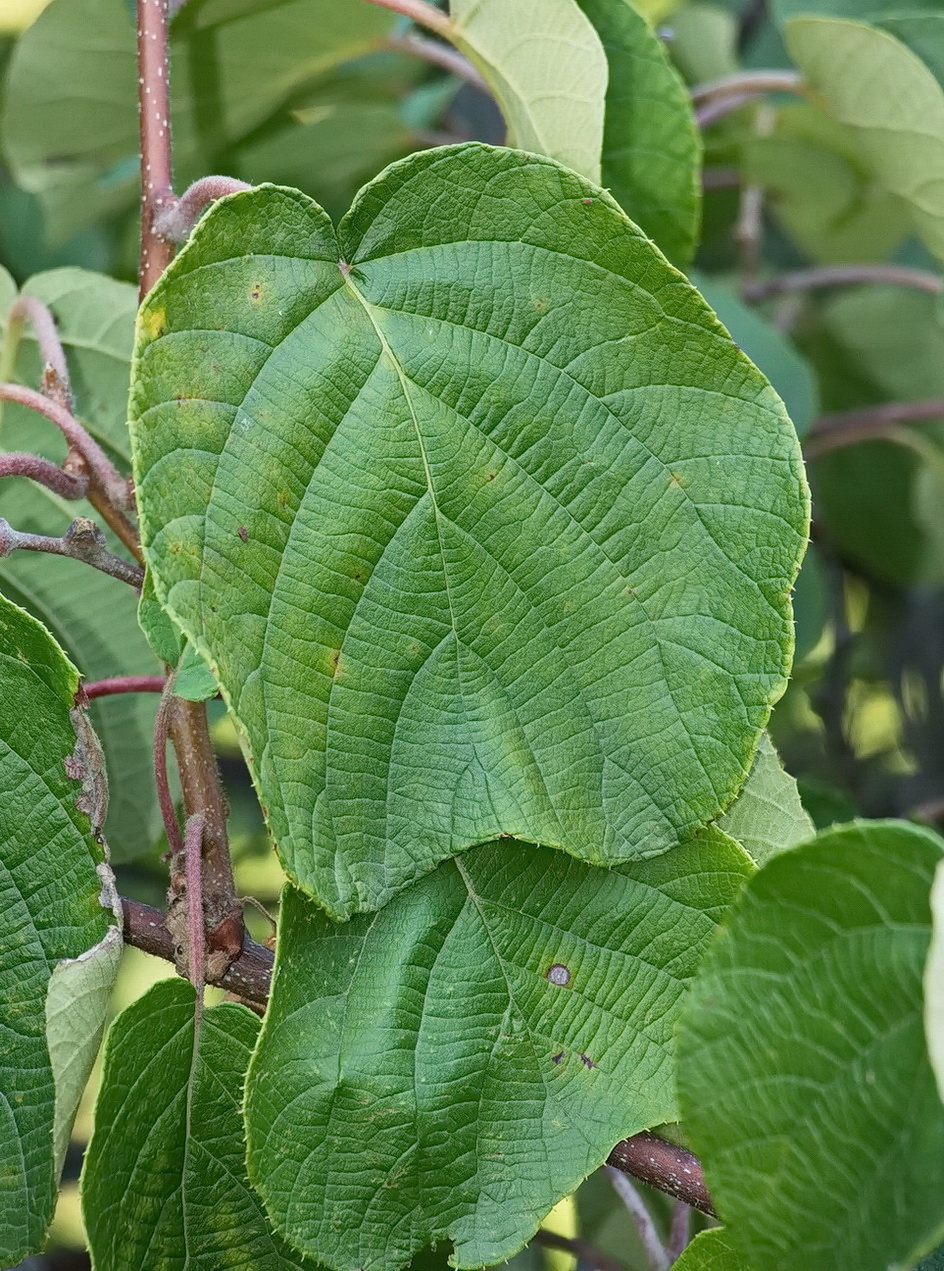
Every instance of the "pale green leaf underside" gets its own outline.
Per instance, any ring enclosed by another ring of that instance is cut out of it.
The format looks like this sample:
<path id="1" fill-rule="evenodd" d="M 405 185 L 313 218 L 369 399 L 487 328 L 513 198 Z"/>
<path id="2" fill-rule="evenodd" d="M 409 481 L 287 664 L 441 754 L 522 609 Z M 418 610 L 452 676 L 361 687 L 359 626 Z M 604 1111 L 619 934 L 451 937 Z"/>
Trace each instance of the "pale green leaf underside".
<path id="1" fill-rule="evenodd" d="M 576 0 L 450 0 L 451 40 L 478 66 L 495 95 L 507 122 L 510 144 L 554 158 L 593 181 L 600 181 L 608 71 L 607 59 L 599 37 Z"/>
<path id="2" fill-rule="evenodd" d="M 101 881 L 96 870 L 102 851 L 90 836 L 89 818 L 75 807 L 82 783 L 67 776 L 65 765 L 77 741 L 68 715 L 79 676 L 42 626 L 0 596 L 0 955 L 0 1235 L 0 1265 L 11 1266 L 41 1247 L 52 1212 L 57 1176 L 54 1146 L 56 1119 L 56 1085 L 46 1040 L 47 990 L 57 962 L 78 957 L 104 938 L 110 917 L 100 906 Z M 66 1116 L 64 1087 L 60 1099 L 60 1123 Z"/>
<path id="3" fill-rule="evenodd" d="M 272 1231 L 246 1177 L 243 1128 L 239 1108 L 243 1079 L 260 1023 L 244 1006 L 226 1003 L 204 1013 L 196 1057 L 193 1047 L 195 995 L 191 985 L 174 979 L 157 984 L 116 1019 L 107 1037 L 102 1084 L 96 1107 L 95 1130 L 86 1156 L 82 1184 L 85 1220 L 96 1271 L 314 1271 L 318 1269 L 288 1249 Z"/>
<path id="4" fill-rule="evenodd" d="M 755 862 L 761 866 L 771 857 L 812 838 L 815 833 L 814 824 L 802 805 L 796 782 L 785 770 L 767 733 L 761 738 L 749 776 L 738 798 L 728 811 L 717 823 L 718 828 L 741 844 Z"/>
<path id="5" fill-rule="evenodd" d="M 942 933 L 944 914 L 944 864 L 938 864 L 931 892 L 933 932 L 924 975 L 925 1007 L 925 1029 L 929 1052 L 942 1100 L 944 1100 L 944 937 Z"/>
<path id="6" fill-rule="evenodd" d="M 680 1039 L 679 1088 L 685 1129 L 703 1161 L 710 1190 L 734 1244 L 752 1266 L 789 1271 L 886 1271 L 889 1266 L 909 1266 L 944 1235 L 944 1115 L 926 1050 L 922 1022 L 922 975 L 930 937 L 929 888 L 944 845 L 932 832 L 901 822 L 865 822 L 824 832 L 814 842 L 772 859 L 746 886 L 693 987 Z"/>
<path id="7" fill-rule="evenodd" d="M 782 690 L 791 642 L 789 591 L 805 539 L 806 497 L 795 436 L 772 389 L 726 337 L 700 298 L 602 192 L 546 159 L 473 145 L 411 156 L 366 188 L 336 235 L 321 210 L 302 194 L 270 187 L 230 198 L 212 210 L 143 309 L 132 406 L 137 482 L 146 548 L 158 597 L 212 668 L 245 734 L 256 784 L 288 872 L 336 916 L 377 907 L 446 857 L 503 834 L 557 846 L 599 865 L 663 852 L 723 810 L 741 785 L 770 704 Z"/>
<path id="8" fill-rule="evenodd" d="M 339 929 L 296 889 L 285 890 L 273 994 L 247 1083 L 248 1168 L 274 1222 L 291 1242 L 339 1271 L 367 1268 L 396 1271 L 422 1246 L 453 1239 L 457 1266 L 474 1268 L 502 1262 L 523 1246 L 550 1208 L 604 1160 L 618 1138 L 676 1116 L 673 1066 L 674 1034 L 681 1001 L 717 922 L 751 870 L 749 861 L 729 839 L 709 829 L 696 841 L 656 859 L 604 872 L 558 853 L 510 841 L 480 847 L 441 867 L 376 914 L 359 916 Z"/>
<path id="9" fill-rule="evenodd" d="M 837 19 L 799 18 L 786 23 L 786 40 L 790 53 L 814 89 L 823 95 L 830 113 L 852 131 L 864 155 L 885 187 L 908 202 L 914 226 L 932 252 L 944 260 L 944 90 L 924 63 L 901 42 L 885 32 L 862 23 Z"/>

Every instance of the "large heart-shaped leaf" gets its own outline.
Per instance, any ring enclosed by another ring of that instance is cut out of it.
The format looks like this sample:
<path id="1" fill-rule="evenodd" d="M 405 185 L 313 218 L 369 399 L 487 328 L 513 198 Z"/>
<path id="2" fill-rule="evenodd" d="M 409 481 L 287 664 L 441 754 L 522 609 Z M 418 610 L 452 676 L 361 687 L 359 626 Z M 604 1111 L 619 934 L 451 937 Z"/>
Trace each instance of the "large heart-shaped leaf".
<path id="1" fill-rule="evenodd" d="M 86 1225 L 97 1271 L 217 1271 L 228 1266 L 263 1271 L 319 1271 L 310 1262 L 292 1252 L 272 1230 L 246 1176 L 240 1097 L 249 1055 L 260 1028 L 257 1018 L 244 1006 L 226 1002 L 205 1013 L 194 1044 L 195 995 L 191 985 L 167 979 L 154 986 L 116 1019 L 109 1033 L 93 1133 L 83 1169 L 82 1191 Z"/>
<path id="2" fill-rule="evenodd" d="M 159 599 L 214 669 L 244 734 L 262 802 L 290 874 L 336 916 L 379 906 L 446 857 L 503 834 L 557 846 L 600 865 L 663 852 L 723 809 L 738 791 L 771 703 L 782 691 L 791 642 L 789 592 L 805 537 L 806 499 L 797 443 L 779 399 L 723 332 L 699 296 L 603 192 L 550 161 L 476 145 L 410 156 L 365 189 L 336 234 L 321 208 L 296 192 L 266 187 L 220 202 L 143 307 L 131 410 L 143 535 Z"/>
<path id="3" fill-rule="evenodd" d="M 718 921 L 753 867 L 737 846 L 715 830 L 655 860 L 604 872 L 550 850 L 507 841 L 477 848 L 440 868 L 375 915 L 357 917 L 340 930 L 297 890 L 285 892 L 272 998 L 247 1081 L 248 1170 L 278 1228 L 298 1247 L 341 1271 L 369 1268 L 397 1271 L 423 1244 L 453 1239 L 456 1266 L 476 1268 L 503 1262 L 524 1244 L 552 1206 L 601 1163 L 619 1138 L 676 1116 L 673 1058 L 675 1029 L 684 993 Z"/>
<path id="4" fill-rule="evenodd" d="M 884 1271 L 893 1266 L 909 1267 L 944 1235 L 944 1118 L 922 1030 L 922 975 L 931 935 L 930 888 L 944 842 L 929 830 L 899 822 L 865 822 L 828 830 L 812 842 L 771 860 L 745 887 L 694 984 L 680 1037 L 679 1086 L 686 1131 L 703 1160 L 709 1186 L 732 1243 L 752 1267 L 783 1271 Z"/>
<path id="5" fill-rule="evenodd" d="M 75 969 L 59 973 L 56 998 L 47 1017 L 47 995 L 58 964 L 110 946 L 110 912 L 102 906 L 102 850 L 94 836 L 89 814 L 91 789 L 83 789 L 83 779 L 92 782 L 70 715 L 79 676 L 41 624 L 0 596 L 0 976 L 0 1263 L 8 1267 L 41 1247 L 53 1207 L 61 1151 L 94 1050 L 102 1014 L 85 1029 L 72 1025 L 73 1045 L 83 1033 L 84 1073 L 68 1066 L 59 1047 L 52 1062 L 46 1034 L 48 1025 L 58 1041 L 62 1035 L 61 1002 L 89 992 L 89 984 L 74 985 Z"/>

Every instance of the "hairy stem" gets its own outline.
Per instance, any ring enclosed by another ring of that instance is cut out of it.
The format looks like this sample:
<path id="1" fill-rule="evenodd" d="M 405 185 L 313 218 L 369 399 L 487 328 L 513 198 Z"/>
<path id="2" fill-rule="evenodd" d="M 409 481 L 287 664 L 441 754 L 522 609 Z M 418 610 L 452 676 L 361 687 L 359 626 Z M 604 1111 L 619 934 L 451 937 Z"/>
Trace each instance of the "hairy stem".
<path id="1" fill-rule="evenodd" d="M 164 684 L 155 722 L 153 761 L 153 768 L 159 806 L 172 857 L 181 857 L 184 847 L 174 801 L 170 787 L 167 765 L 167 746 L 170 730 L 170 719 L 174 701 L 173 686 L 176 672 L 171 672 Z"/>
<path id="2" fill-rule="evenodd" d="M 173 202 L 169 93 L 168 21 L 167 0 L 137 0 L 137 32 L 141 166 L 141 229 L 139 275 L 139 291 L 142 298 L 148 293 L 173 257 L 173 246 L 158 233 L 155 222 L 165 207 Z"/>
<path id="3" fill-rule="evenodd" d="M 86 697 L 90 700 L 101 697 L 133 693 L 162 693 L 167 682 L 164 676 L 143 676 L 124 676 L 112 677 L 96 681 L 87 682 L 83 686 Z"/>
<path id="4" fill-rule="evenodd" d="M 745 299 L 755 303 L 778 295 L 859 284 L 885 284 L 913 288 L 936 296 L 944 290 L 944 280 L 937 274 L 913 268 L 881 264 L 851 264 L 819 267 L 787 272 L 769 279 L 755 280 L 745 285 L 742 290 Z"/>
<path id="5" fill-rule="evenodd" d="M 446 15 L 425 0 L 367 0 L 372 3 L 408 18 L 447 38 L 452 32 L 452 24 Z"/>
<path id="6" fill-rule="evenodd" d="M 795 71 L 785 70 L 747 70 L 693 87 L 690 94 L 693 104 L 701 105 L 711 101 L 741 96 L 745 93 L 757 96 L 770 92 L 786 92 L 801 93 L 805 91 L 801 74 Z"/>
<path id="7" fill-rule="evenodd" d="M 387 42 L 390 48 L 417 56 L 428 62 L 445 70 L 486 93 L 490 91 L 485 80 L 471 62 L 449 45 L 418 35 L 408 35 L 400 37 L 393 36 Z"/>
<path id="8" fill-rule="evenodd" d="M 716 1216 L 712 1201 L 707 1189 L 701 1165 L 697 1158 L 686 1149 L 661 1139 L 646 1130 L 617 1144 L 609 1156 L 607 1164 L 625 1172 L 711 1216 Z"/>
<path id="9" fill-rule="evenodd" d="M 86 473 L 70 472 L 34 454 L 21 452 L 11 452 L 6 454 L 0 454 L 0 477 L 21 477 L 32 480 L 49 489 L 64 499 L 72 501 L 84 498 L 88 492 L 88 478 Z"/>
<path id="10" fill-rule="evenodd" d="M 21 323 L 26 319 L 32 326 L 43 362 L 51 373 L 53 393 L 49 394 L 71 412 L 73 408 L 72 393 L 69 372 L 65 353 L 59 337 L 54 317 L 46 305 L 37 298 L 29 295 L 20 295 L 11 307 L 9 317 L 10 323 Z"/>
<path id="11" fill-rule="evenodd" d="M 76 519 L 61 538 L 16 531 L 4 520 L 0 518 L 0 558 L 8 556 L 15 550 L 25 550 L 68 557 L 85 563 L 136 588 L 140 588 L 145 574 L 139 566 L 126 561 L 108 551 L 104 534 L 90 519 L 82 517 Z"/>
<path id="12" fill-rule="evenodd" d="M 173 198 L 155 217 L 154 224 L 156 232 L 169 242 L 180 243 L 186 241 L 202 214 L 211 203 L 230 194 L 251 190 L 252 186 L 245 182 L 226 176 L 213 175 L 202 178 L 195 182 L 178 198 Z"/>
<path id="13" fill-rule="evenodd" d="M 625 1173 L 610 1165 L 606 1165 L 606 1172 L 614 1188 L 627 1210 L 640 1238 L 651 1271 L 669 1271 L 670 1261 L 651 1214 L 639 1193 Z"/>
<path id="14" fill-rule="evenodd" d="M 264 1007 L 268 999 L 274 956 L 271 950 L 254 942 L 246 935 L 236 959 L 217 975 L 207 966 L 207 981 L 236 994 L 260 1007 Z M 150 954 L 171 962 L 176 962 L 173 937 L 164 924 L 164 914 L 156 908 L 131 899 L 122 898 L 125 942 Z"/>
<path id="15" fill-rule="evenodd" d="M 808 459 L 814 459 L 832 451 L 862 442 L 884 438 L 898 425 L 944 419 L 944 399 L 932 399 L 927 401 L 893 403 L 832 414 L 821 417 L 812 424 L 804 443 L 804 453 Z"/>

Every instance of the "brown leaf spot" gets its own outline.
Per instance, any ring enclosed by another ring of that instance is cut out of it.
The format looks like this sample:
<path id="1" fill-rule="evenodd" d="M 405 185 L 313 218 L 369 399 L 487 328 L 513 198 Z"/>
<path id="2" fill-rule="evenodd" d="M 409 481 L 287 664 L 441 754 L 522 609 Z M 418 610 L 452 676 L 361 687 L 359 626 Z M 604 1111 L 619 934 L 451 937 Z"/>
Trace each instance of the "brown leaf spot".
<path id="1" fill-rule="evenodd" d="M 556 1064 L 560 1064 L 564 1057 L 564 1051 L 562 1050 L 551 1056 L 552 1062 Z"/>
<path id="2" fill-rule="evenodd" d="M 257 303 L 260 301 L 262 294 L 262 284 L 256 281 L 252 286 L 250 293 L 250 297 L 253 303 Z"/>
<path id="3" fill-rule="evenodd" d="M 572 974 L 569 968 L 565 964 L 555 963 L 549 967 L 545 973 L 545 978 L 551 983 L 560 987 L 564 987 L 569 986 L 572 978 Z"/>
<path id="4" fill-rule="evenodd" d="M 341 674 L 341 650 L 337 649 L 331 651 L 331 663 L 333 676 L 336 678 Z"/>
<path id="5" fill-rule="evenodd" d="M 243 542 L 247 542 L 249 537 L 247 528 L 243 525 L 237 526 L 237 533 Z"/>
<path id="6" fill-rule="evenodd" d="M 581 1052 L 580 1057 L 581 1062 L 589 1069 L 594 1069 L 598 1066 L 585 1054 Z"/>

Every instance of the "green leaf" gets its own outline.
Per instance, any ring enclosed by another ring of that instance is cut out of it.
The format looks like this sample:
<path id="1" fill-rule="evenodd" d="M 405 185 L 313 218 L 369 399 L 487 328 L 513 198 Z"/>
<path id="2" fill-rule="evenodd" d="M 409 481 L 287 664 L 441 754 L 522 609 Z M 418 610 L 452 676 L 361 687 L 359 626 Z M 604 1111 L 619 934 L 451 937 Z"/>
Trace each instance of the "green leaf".
<path id="1" fill-rule="evenodd" d="M 41 624 L 0 596 L 0 843 L 3 849 L 0 864 L 0 1089 L 3 1093 L 0 1134 L 0 1262 L 9 1267 L 41 1247 L 52 1213 L 57 1180 L 57 1149 L 74 1110 L 76 1080 L 68 1080 L 57 1057 L 59 1089 L 47 1045 L 47 994 L 58 963 L 79 957 L 101 943 L 109 932 L 109 913 L 101 905 L 103 857 L 87 813 L 78 808 L 88 798 L 76 762 L 81 759 L 70 713 L 79 675 Z M 50 1006 L 51 1020 L 57 1013 L 54 1000 Z"/>
<path id="2" fill-rule="evenodd" d="M 25 284 L 23 291 L 44 301 L 53 311 L 66 354 L 79 417 L 124 468 L 131 462 L 127 426 L 127 399 L 137 300 L 134 287 L 85 270 L 65 268 L 39 275 Z M 47 626 L 86 679 L 155 673 L 158 668 L 138 625 L 135 594 L 128 586 L 70 560 L 34 553 L 16 553 L 0 561 L 0 583 L 8 595 Z M 153 793 L 152 758 L 156 701 L 148 695 L 122 695 L 94 702 L 90 714 L 104 746 L 113 791 L 105 831 L 114 859 L 128 859 L 151 850 L 162 830 L 160 813 Z M 60 536 L 75 516 L 88 516 L 99 523 L 98 513 L 85 501 L 71 503 L 28 481 L 3 480 L 1 513 L 18 531 Z M 66 447 L 54 427 L 35 412 L 7 404 L 0 427 L 3 449 L 33 451 L 59 463 Z M 29 326 L 24 329 L 12 379 L 35 386 L 42 375 L 39 355 Z M 0 328 L 16 295 L 0 291 Z M 125 551 L 112 541 L 112 550 Z"/>
<path id="3" fill-rule="evenodd" d="M 46 1000 L 46 1025 L 48 1050 L 53 1071 L 56 1094 L 53 1136 L 56 1174 L 61 1172 L 76 1111 L 98 1053 L 105 1028 L 108 1004 L 117 974 L 123 948 L 121 927 L 113 926 L 99 944 L 76 958 L 59 962 L 53 969 Z M 114 896 L 116 919 L 121 920 L 120 901 Z"/>
<path id="4" fill-rule="evenodd" d="M 921 978 L 930 937 L 929 888 L 944 845 L 932 832 L 901 822 L 864 822 L 822 833 L 814 842 L 771 860 L 743 890 L 693 987 L 680 1041 L 679 1086 L 685 1129 L 704 1164 L 708 1185 L 735 1247 L 754 1266 L 789 1271 L 885 1271 L 892 1265 L 910 1265 L 944 1235 L 944 1116 L 923 1038 Z"/>
<path id="5" fill-rule="evenodd" d="M 698 3 L 684 5 L 672 14 L 670 25 L 673 36 L 668 48 L 672 58 L 688 84 L 700 84 L 735 73 L 741 68 L 737 48 L 738 31 L 735 16 L 730 12 L 716 5 Z"/>
<path id="6" fill-rule="evenodd" d="M 89 270 L 67 267 L 38 274 L 24 283 L 22 294 L 36 297 L 51 309 L 68 360 L 77 416 L 127 471 L 130 466 L 130 448 L 127 426 L 127 401 L 137 302 L 136 287 Z M 41 380 L 43 367 L 31 326 L 25 326 L 15 368 L 16 381 L 35 387 Z M 50 425 L 38 422 L 36 413 L 5 403 L 3 425 L 4 444 L 8 446 L 7 428 L 17 420 L 23 429 L 50 431 Z M 5 326 L 9 304 L 0 303 L 0 331 Z"/>
<path id="7" fill-rule="evenodd" d="M 737 1252 L 730 1241 L 727 1231 L 723 1228 L 715 1228 L 698 1234 L 681 1256 L 673 1265 L 673 1271 L 752 1271 L 752 1269 Z"/>
<path id="8" fill-rule="evenodd" d="M 592 181 L 600 181 L 608 71 L 606 54 L 597 33 L 576 0 L 450 0 L 451 39 L 480 70 L 494 94 L 508 125 L 510 144 L 556 159 Z"/>
<path id="9" fill-rule="evenodd" d="M 790 649 L 789 592 L 805 537 L 806 498 L 795 437 L 776 395 L 721 331 L 698 295 L 602 192 L 546 159 L 472 145 L 411 156 L 366 188 L 336 235 L 321 209 L 298 193 L 269 187 L 231 197 L 213 208 L 143 309 L 132 412 L 142 530 L 159 600 L 210 664 L 242 730 L 263 805 L 290 875 L 337 917 L 379 906 L 442 859 L 502 834 L 550 844 L 601 865 L 662 852 L 721 811 L 740 788 L 771 702 L 781 692 Z"/>
<path id="10" fill-rule="evenodd" d="M 944 916 L 944 865 L 938 865 L 931 890 L 931 903 L 933 930 L 924 976 L 925 1009 L 924 1022 L 929 1054 L 936 1077 L 939 1092 L 944 1102 L 944 937 L 942 931 Z"/>
<path id="11" fill-rule="evenodd" d="M 357 917 L 339 930 L 302 893 L 286 888 L 272 997 L 247 1082 L 248 1170 L 275 1224 L 294 1245 L 340 1271 L 401 1267 L 422 1245 L 452 1239 L 457 1267 L 481 1267 L 504 1261 L 525 1243 L 552 1206 L 603 1161 L 617 1139 L 675 1116 L 673 1038 L 684 990 L 721 915 L 749 873 L 750 863 L 728 839 L 709 829 L 700 839 L 653 860 L 603 872 L 551 850 L 506 840 L 480 847 L 440 868 L 374 915 Z"/>
<path id="12" fill-rule="evenodd" d="M 805 103 L 783 107 L 778 111 L 775 132 L 770 136 L 752 137 L 746 142 L 741 162 L 746 179 L 763 187 L 772 212 L 803 252 L 822 263 L 882 261 L 890 255 L 910 232 L 910 219 L 906 203 L 883 187 L 864 158 L 851 131 L 817 108 Z"/>
<path id="13" fill-rule="evenodd" d="M 209 700 L 217 695 L 218 688 L 211 670 L 201 656 L 188 644 L 184 650 L 174 683 L 174 694 L 186 700 L 198 702 Z"/>
<path id="14" fill-rule="evenodd" d="M 123 0 L 53 0 L 15 45 L 6 79 L 2 128 L 5 152 L 19 185 L 40 195 L 52 237 L 62 239 L 77 227 L 132 205 L 137 187 L 137 121 L 134 23 Z M 371 4 L 337 4 L 335 0 L 260 0 L 232 5 L 224 0 L 189 0 L 172 28 L 173 125 L 176 166 L 185 181 L 219 167 L 217 156 L 274 114 L 300 85 L 382 41 L 392 28 L 395 16 Z"/>
<path id="15" fill-rule="evenodd" d="M 761 865 L 773 856 L 813 837 L 815 829 L 801 802 L 796 782 L 784 769 L 775 748 L 768 735 L 764 733 L 755 755 L 750 774 L 738 798 L 726 814 L 717 821 L 717 827 L 741 844 L 755 862 Z"/>
<path id="16" fill-rule="evenodd" d="M 774 327 L 741 301 L 731 286 L 699 274 L 690 277 L 738 345 L 770 381 L 781 397 L 799 436 L 803 437 L 812 421 L 819 413 L 818 391 L 815 378 L 808 363 L 787 339 Z"/>
<path id="17" fill-rule="evenodd" d="M 851 130 L 866 159 L 886 188 L 906 201 L 915 228 L 931 251 L 944 260 L 944 90 L 924 63 L 902 43 L 885 32 L 860 22 L 812 18 L 789 21 L 785 36 L 791 54 L 814 90 L 822 96 L 832 116 Z"/>
<path id="18" fill-rule="evenodd" d="M 902 11 L 915 12 L 926 10 L 933 13 L 940 7 L 940 0 L 773 0 L 772 11 L 775 18 L 782 24 L 800 15 L 818 15 L 857 19 L 874 23 L 880 22 L 884 25 L 887 16 L 896 15 Z"/>
<path id="19" fill-rule="evenodd" d="M 258 1019 L 243 1006 L 226 1002 L 204 1013 L 196 1049 L 194 1045 L 195 994 L 191 985 L 178 980 L 162 980 L 115 1019 L 106 1041 L 104 1071 L 82 1181 L 83 1209 L 96 1271 L 212 1271 L 233 1266 L 261 1271 L 316 1270 L 286 1247 L 268 1224 L 259 1201 L 246 1179 L 240 1101 L 246 1066 L 259 1029 Z"/>
<path id="20" fill-rule="evenodd" d="M 893 12 L 880 20 L 879 25 L 904 44 L 921 59 L 943 87 L 944 85 L 944 15 L 939 10 L 939 2 L 935 0 L 936 11 L 926 12 Z M 920 10 L 920 5 L 912 7 Z"/>
<path id="21" fill-rule="evenodd" d="M 602 157 L 602 181 L 628 214 L 681 269 L 689 265 L 694 254 L 699 226 L 700 202 L 700 143 L 689 96 L 657 35 L 628 0 L 577 0 L 583 12 L 593 24 L 604 47 L 609 69 Z"/>

